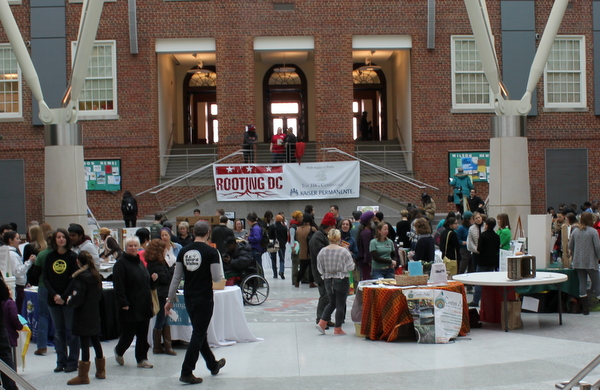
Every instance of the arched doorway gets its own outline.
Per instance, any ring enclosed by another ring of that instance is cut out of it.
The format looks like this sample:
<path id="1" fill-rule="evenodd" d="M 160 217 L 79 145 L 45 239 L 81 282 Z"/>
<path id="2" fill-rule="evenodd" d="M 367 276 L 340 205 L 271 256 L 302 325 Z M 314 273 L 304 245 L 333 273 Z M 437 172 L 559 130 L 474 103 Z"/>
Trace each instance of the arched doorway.
<path id="1" fill-rule="evenodd" d="M 295 135 L 298 137 L 298 141 L 308 141 L 308 136 L 307 125 L 308 121 L 307 104 L 307 84 L 305 75 L 299 67 L 292 64 L 285 65 L 277 64 L 268 69 L 263 80 L 263 104 L 264 136 L 264 140 L 270 140 L 275 131 L 278 127 L 287 128 L 292 127 Z"/>
<path id="2" fill-rule="evenodd" d="M 188 72 L 183 82 L 183 89 L 184 97 L 183 102 L 184 144 L 212 144 L 218 141 L 218 108 L 216 102 L 216 91 L 217 75 L 214 66 L 205 66 L 202 70 L 194 73 Z"/>
<path id="3" fill-rule="evenodd" d="M 366 65 L 363 63 L 355 63 L 353 67 L 353 81 L 354 85 L 353 106 L 354 115 L 353 122 L 354 139 L 358 140 L 371 141 L 387 140 L 388 135 L 387 126 L 387 114 L 386 81 L 385 76 L 381 69 L 375 65 L 374 69 L 364 70 L 358 69 Z M 366 137 L 360 132 L 362 112 L 367 112 L 367 121 L 370 122 L 370 128 Z"/>

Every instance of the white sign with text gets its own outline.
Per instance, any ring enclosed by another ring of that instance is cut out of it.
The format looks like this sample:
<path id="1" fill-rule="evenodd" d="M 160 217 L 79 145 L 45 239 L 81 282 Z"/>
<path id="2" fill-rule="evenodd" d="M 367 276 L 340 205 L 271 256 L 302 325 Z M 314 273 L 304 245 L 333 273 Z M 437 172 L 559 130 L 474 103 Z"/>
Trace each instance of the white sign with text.
<path id="1" fill-rule="evenodd" d="M 360 166 L 358 161 L 346 161 L 344 162 L 303 163 L 261 165 L 257 164 L 233 164 L 229 165 L 219 164 L 213 167 L 216 195 L 218 201 L 280 200 L 294 200 L 340 198 L 358 198 L 360 185 Z"/>

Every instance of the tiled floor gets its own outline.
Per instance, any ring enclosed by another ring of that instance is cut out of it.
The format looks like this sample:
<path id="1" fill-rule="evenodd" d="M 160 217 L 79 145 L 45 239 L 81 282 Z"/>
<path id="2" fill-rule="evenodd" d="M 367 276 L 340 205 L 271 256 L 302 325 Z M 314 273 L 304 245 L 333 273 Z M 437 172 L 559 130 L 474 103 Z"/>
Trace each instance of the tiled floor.
<path id="1" fill-rule="evenodd" d="M 349 336 L 335 337 L 330 332 L 324 337 L 315 330 L 314 316 L 318 291 L 303 284 L 300 289 L 294 288 L 288 279 L 271 280 L 271 295 L 261 307 L 246 307 L 246 317 L 254 334 L 265 341 L 213 349 L 217 358 L 227 358 L 227 364 L 218 376 L 212 378 L 201 359 L 194 374 L 205 379 L 197 388 L 225 389 L 364 389 L 368 388 L 391 389 L 553 389 L 556 382 L 569 379 L 600 353 L 600 312 L 593 312 L 588 316 L 569 314 L 563 315 L 563 325 L 559 327 L 557 314 L 521 314 L 525 328 L 504 333 L 498 325 L 487 324 L 450 344 L 425 345 L 410 342 L 390 343 L 366 340 L 355 336 L 354 327 L 348 315 L 345 329 Z M 102 344 L 107 360 L 107 380 L 92 379 L 88 389 L 175 389 L 184 385 L 177 381 L 185 349 L 179 349 L 176 357 L 150 354 L 149 359 L 156 367 L 150 370 L 136 369 L 132 348 L 125 354 L 126 366 L 118 366 L 114 360 L 113 350 L 116 340 Z M 27 356 L 27 366 L 22 376 L 38 389 L 63 389 L 73 374 L 53 373 L 56 355 L 52 352 L 43 357 L 33 355 L 33 345 Z M 588 380 L 600 379 L 600 370 L 595 370 Z"/>

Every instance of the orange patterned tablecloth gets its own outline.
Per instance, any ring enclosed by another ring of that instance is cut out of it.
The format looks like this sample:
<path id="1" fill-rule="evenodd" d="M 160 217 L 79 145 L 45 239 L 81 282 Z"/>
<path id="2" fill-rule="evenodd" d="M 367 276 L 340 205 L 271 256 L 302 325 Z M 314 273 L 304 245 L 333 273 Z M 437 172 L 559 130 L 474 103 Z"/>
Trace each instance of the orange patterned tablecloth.
<path id="1" fill-rule="evenodd" d="M 403 325 L 407 325 L 413 322 L 413 318 L 409 311 L 406 298 L 401 288 L 390 288 L 364 287 L 362 292 L 363 306 L 361 325 L 361 333 L 365 335 L 368 339 L 375 340 L 393 341 L 397 339 L 400 329 Z M 462 294 L 463 298 L 463 317 L 462 324 L 459 335 L 463 336 L 470 332 L 470 328 L 467 301 L 465 289 L 463 283 L 454 281 L 450 281 L 447 286 L 437 286 L 433 287 L 424 286 L 412 287 L 409 289 L 436 289 L 450 291 Z"/>

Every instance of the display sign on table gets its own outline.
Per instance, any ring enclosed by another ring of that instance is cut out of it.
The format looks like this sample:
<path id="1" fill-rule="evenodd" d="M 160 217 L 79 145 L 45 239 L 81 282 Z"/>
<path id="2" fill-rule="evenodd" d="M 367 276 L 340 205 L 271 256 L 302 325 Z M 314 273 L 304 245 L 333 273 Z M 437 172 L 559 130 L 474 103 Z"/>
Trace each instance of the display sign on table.
<path id="1" fill-rule="evenodd" d="M 462 325 L 463 311 L 462 305 L 463 301 L 462 295 L 457 293 L 443 290 L 423 289 L 412 289 L 403 291 L 406 297 L 409 310 L 413 318 L 418 343 L 447 343 L 458 336 Z"/>
<path id="2" fill-rule="evenodd" d="M 121 159 L 112 159 L 110 160 L 85 160 L 84 163 L 86 190 L 101 191 L 121 191 Z"/>

